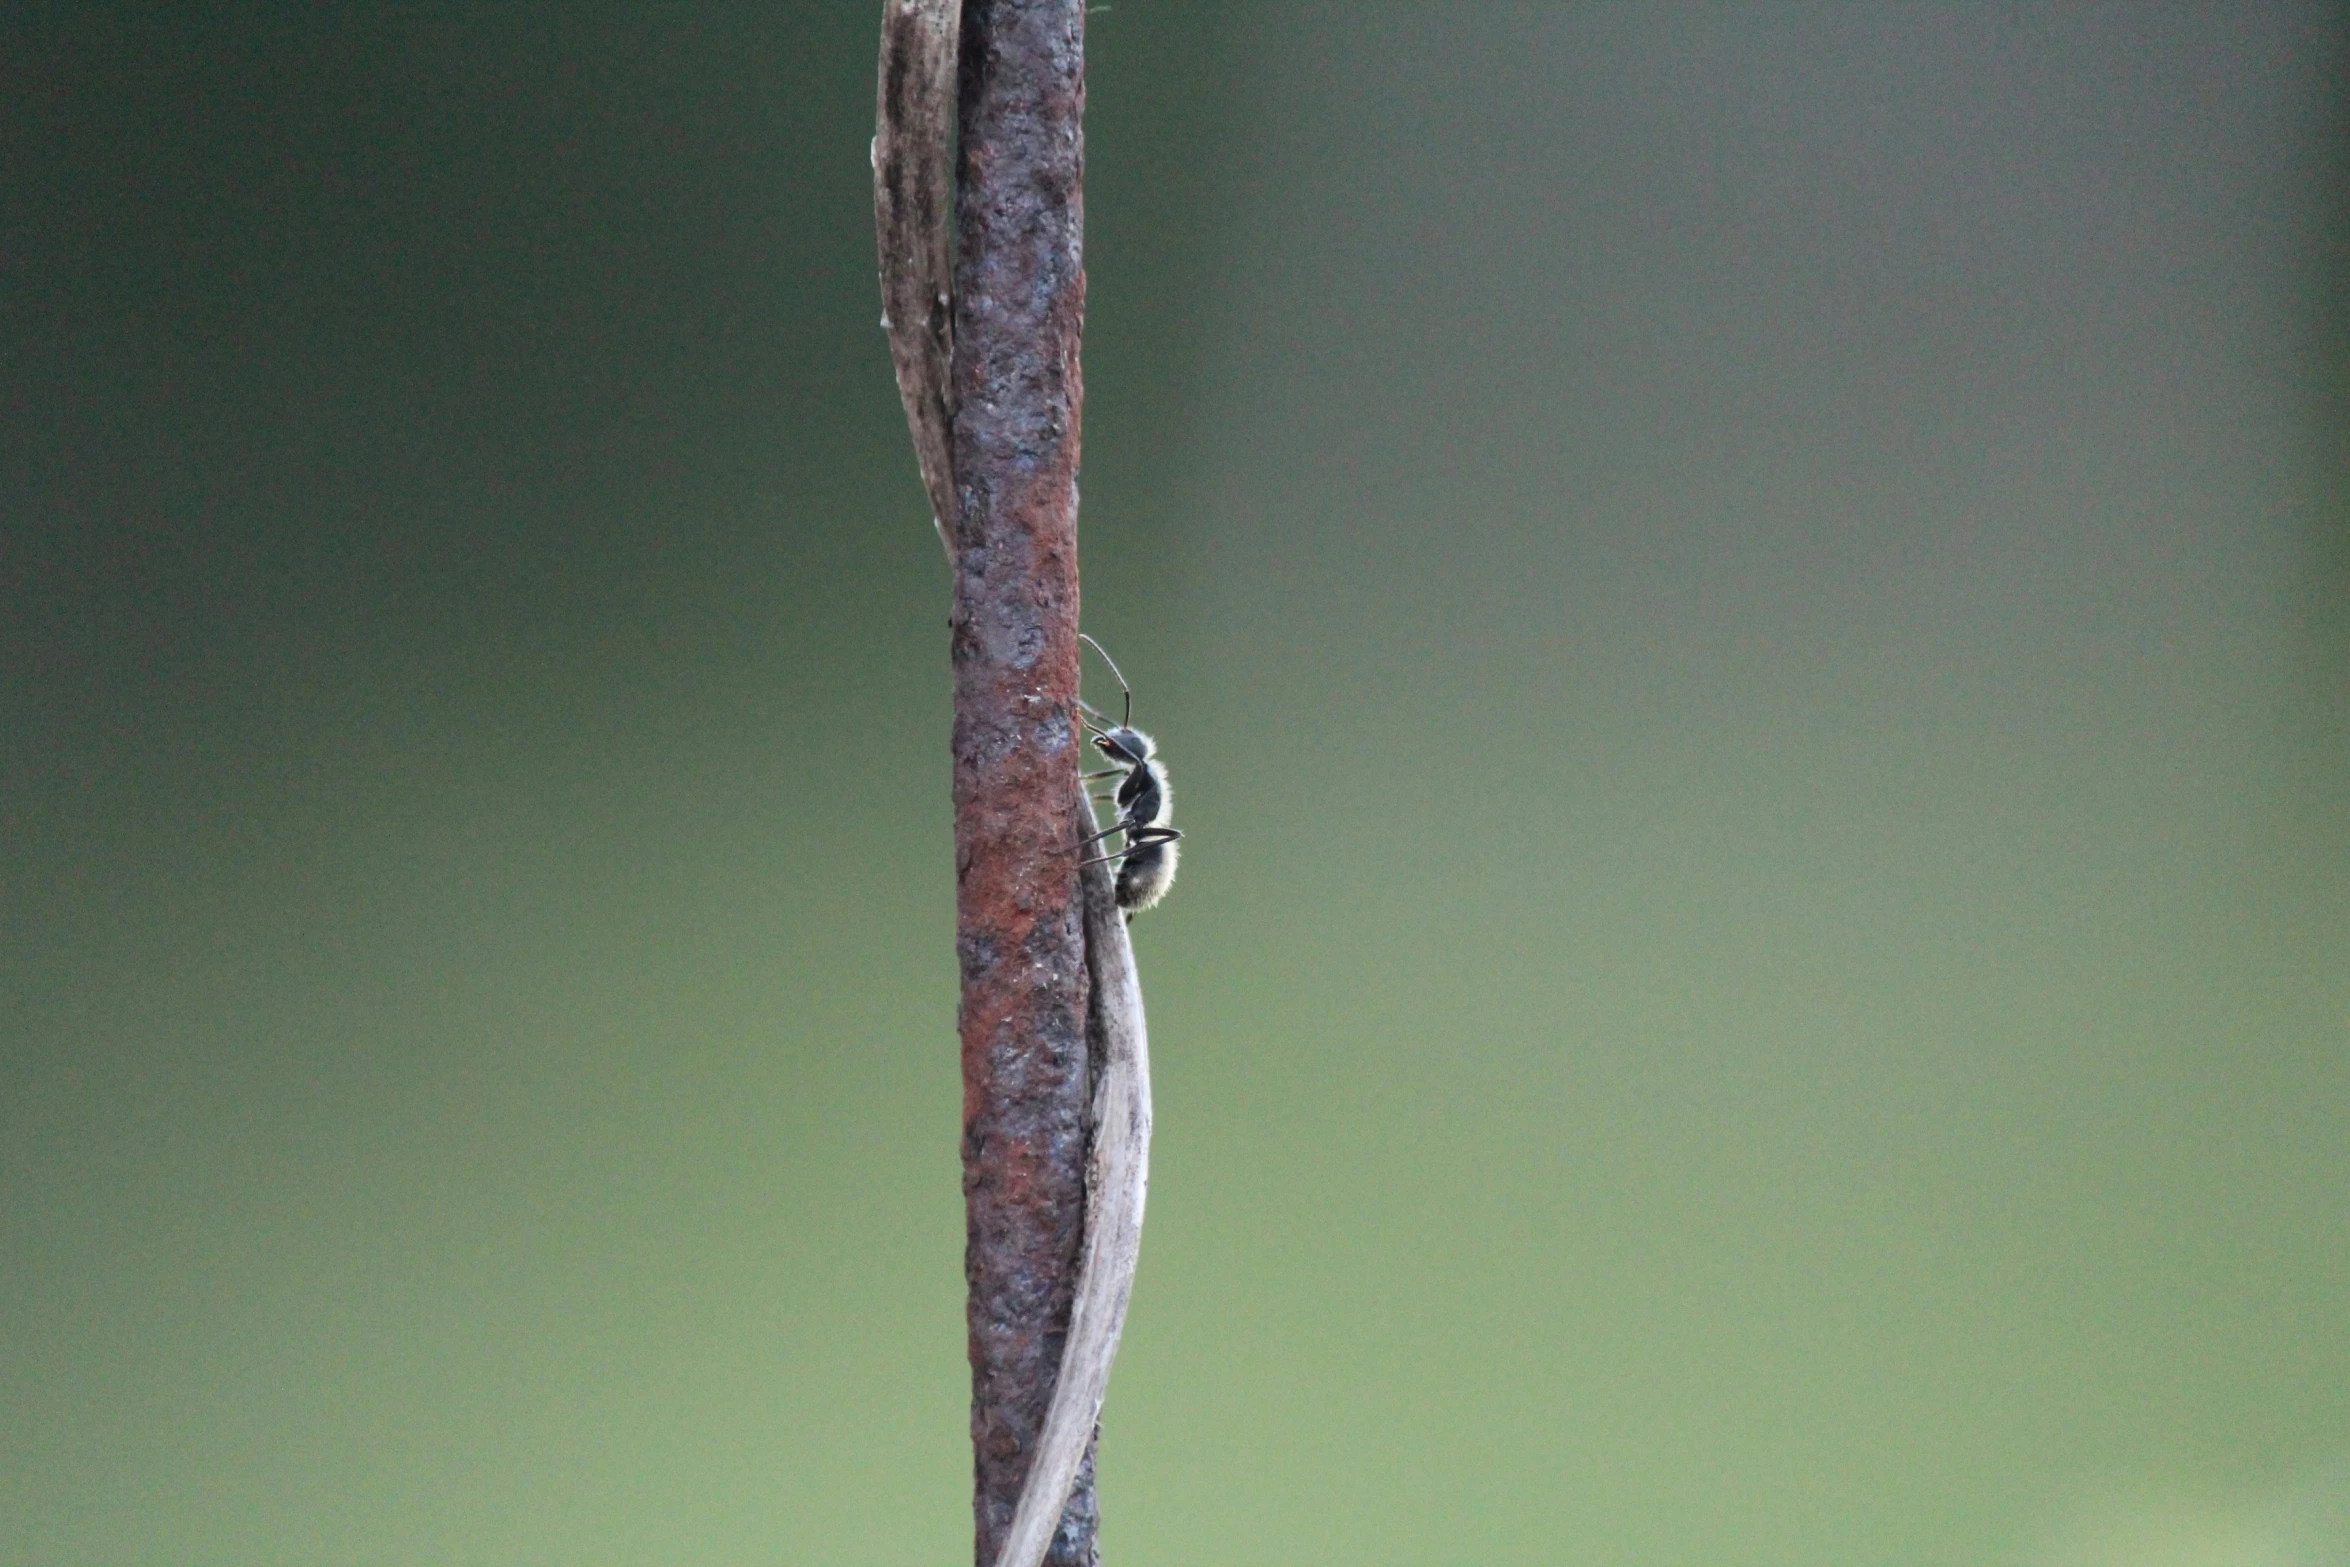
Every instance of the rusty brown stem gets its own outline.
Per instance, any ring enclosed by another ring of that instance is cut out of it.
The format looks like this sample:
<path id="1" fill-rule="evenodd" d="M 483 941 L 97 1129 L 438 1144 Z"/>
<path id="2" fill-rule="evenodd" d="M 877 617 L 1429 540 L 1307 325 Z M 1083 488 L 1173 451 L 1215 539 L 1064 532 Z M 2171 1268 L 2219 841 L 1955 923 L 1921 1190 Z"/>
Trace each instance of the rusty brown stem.
<path id="1" fill-rule="evenodd" d="M 1076 509 L 1081 401 L 1083 0 L 965 0 L 960 41 L 952 378 L 955 584 L 951 626 L 954 693 L 953 765 L 961 1000 L 969 1350 L 973 1374 L 975 1562 L 990 1567 L 1012 1517 L 1056 1378 L 1081 1259 L 1088 1146 L 1088 983 L 1075 868 L 1085 820 L 1078 790 Z M 1045 1561 L 1059 1567 L 1095 1562 L 1095 1514 L 1089 1462 L 1081 1472 Z"/>

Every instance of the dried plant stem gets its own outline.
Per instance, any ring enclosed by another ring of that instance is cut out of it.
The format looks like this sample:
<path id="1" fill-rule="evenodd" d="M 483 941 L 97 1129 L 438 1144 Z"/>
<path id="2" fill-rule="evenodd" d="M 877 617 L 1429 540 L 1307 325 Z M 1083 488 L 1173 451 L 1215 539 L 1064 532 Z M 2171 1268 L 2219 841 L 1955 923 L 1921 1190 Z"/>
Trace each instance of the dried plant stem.
<path id="1" fill-rule="evenodd" d="M 1078 794 L 1076 484 L 1081 426 L 1083 13 L 1081 0 L 966 0 L 959 51 L 951 454 L 958 514 L 952 524 L 956 578 L 951 622 L 955 699 L 953 747 L 962 1010 L 969 1351 L 973 1372 L 975 1562 L 999 1557 L 1045 1420 L 1081 1267 L 1089 1129 L 1088 985 L 1075 870 L 1089 817 Z M 1085 1567 L 1096 1559 L 1094 1497 L 1083 1465 L 1044 1559 L 1055 1567 Z"/>
<path id="2" fill-rule="evenodd" d="M 1095 1071 L 1083 1262 L 1056 1384 L 1017 1510 L 996 1567 L 1034 1567 L 1043 1557 L 1092 1442 L 1129 1303 L 1138 1262 L 1146 1196 L 1152 1113 L 1147 1032 L 1139 980 L 1123 912 L 1116 905 L 1113 874 L 1105 861 L 1081 871 L 1085 936 L 1092 1000 L 1088 1021 Z"/>
<path id="3" fill-rule="evenodd" d="M 1109 869 L 1075 863 L 1093 821 L 1078 769 L 1076 483 L 1081 415 L 1083 2 L 1071 0 L 886 0 L 873 165 L 885 318 L 910 431 L 955 579 L 951 642 L 955 680 L 954 765 L 973 1443 L 975 1559 L 983 1567 L 1082 1567 L 1098 1560 L 1090 1452 L 1138 1261 L 1152 1115 L 1140 985 Z"/>

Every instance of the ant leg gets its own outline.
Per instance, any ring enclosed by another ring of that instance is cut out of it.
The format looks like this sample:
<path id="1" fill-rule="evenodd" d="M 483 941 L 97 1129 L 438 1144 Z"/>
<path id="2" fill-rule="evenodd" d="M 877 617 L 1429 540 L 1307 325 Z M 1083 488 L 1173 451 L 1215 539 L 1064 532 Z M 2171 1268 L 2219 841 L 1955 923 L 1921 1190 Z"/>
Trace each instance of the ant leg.
<path id="1" fill-rule="evenodd" d="M 1123 853 L 1138 848 L 1173 842 L 1182 839 L 1182 831 L 1171 826 L 1120 821 L 1080 841 L 1080 848 L 1115 834 L 1125 834 L 1126 848 L 1118 852 Z"/>
<path id="2" fill-rule="evenodd" d="M 1182 831 L 1171 826 L 1120 821 L 1080 841 L 1080 847 L 1104 839 L 1113 834 L 1122 833 L 1126 835 L 1128 849 L 1176 841 L 1183 836 Z"/>
<path id="3" fill-rule="evenodd" d="M 1136 831 L 1147 831 L 1147 829 L 1120 821 L 1081 840 L 1080 847 L 1096 842 L 1116 833 L 1132 833 Z"/>
<path id="4" fill-rule="evenodd" d="M 1180 830 L 1171 827 L 1155 826 L 1138 826 L 1127 830 L 1129 834 L 1128 843 L 1119 850 L 1081 861 L 1080 867 L 1123 860 L 1142 849 L 1158 846 L 1178 840 L 1183 836 Z"/>

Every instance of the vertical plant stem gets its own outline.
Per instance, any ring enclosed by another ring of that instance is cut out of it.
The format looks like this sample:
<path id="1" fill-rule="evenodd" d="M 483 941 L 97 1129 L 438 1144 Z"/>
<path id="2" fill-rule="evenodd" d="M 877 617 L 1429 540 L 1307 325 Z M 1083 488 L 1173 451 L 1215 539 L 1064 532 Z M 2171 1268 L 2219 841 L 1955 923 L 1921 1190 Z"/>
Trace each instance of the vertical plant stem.
<path id="1" fill-rule="evenodd" d="M 1082 1245 L 1088 1144 L 1087 973 L 1075 874 L 1082 802 L 1073 785 L 1083 732 L 1076 718 L 1078 593 L 1076 519 L 1081 399 L 1083 0 L 966 0 L 959 67 L 958 242 L 953 340 L 956 581 L 951 624 L 955 706 L 953 760 L 961 1000 L 969 1349 L 973 1373 L 975 1562 L 990 1567 L 1010 1521 L 1059 1366 Z M 1067 1567 L 1096 1560 L 1090 1465 L 1086 1466 L 1046 1560 Z"/>

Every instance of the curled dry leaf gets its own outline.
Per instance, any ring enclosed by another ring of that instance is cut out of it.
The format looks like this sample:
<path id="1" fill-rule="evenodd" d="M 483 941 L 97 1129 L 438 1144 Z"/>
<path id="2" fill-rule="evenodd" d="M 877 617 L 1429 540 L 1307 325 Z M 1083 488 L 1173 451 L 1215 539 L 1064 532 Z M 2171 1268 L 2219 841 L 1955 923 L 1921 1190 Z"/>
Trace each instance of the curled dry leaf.
<path id="1" fill-rule="evenodd" d="M 953 263 L 952 141 L 955 119 L 960 0 L 885 0 L 879 75 L 876 132 L 872 147 L 876 218 L 884 317 L 901 397 L 938 532 L 952 564 L 956 507 L 951 442 L 953 395 L 951 387 Z"/>

